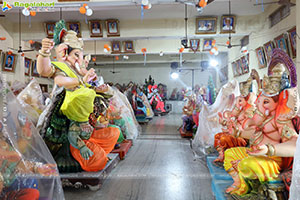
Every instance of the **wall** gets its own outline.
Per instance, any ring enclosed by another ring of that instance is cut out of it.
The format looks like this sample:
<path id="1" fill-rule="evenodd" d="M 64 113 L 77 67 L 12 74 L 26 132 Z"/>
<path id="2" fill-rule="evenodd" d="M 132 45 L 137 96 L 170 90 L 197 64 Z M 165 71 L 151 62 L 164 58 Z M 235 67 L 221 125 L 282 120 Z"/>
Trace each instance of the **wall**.
<path id="1" fill-rule="evenodd" d="M 255 68 L 258 72 L 261 78 L 267 73 L 267 68 L 259 69 L 258 66 L 258 62 L 256 54 L 255 49 L 259 47 L 278 36 L 290 29 L 296 25 L 296 6 L 292 7 L 291 10 L 290 15 L 286 18 L 271 28 L 269 28 L 269 23 L 268 16 L 278 8 L 278 6 L 271 6 L 266 8 L 265 12 L 257 16 L 253 17 L 239 17 L 239 23 L 240 29 L 250 33 L 249 38 L 249 43 L 248 48 L 250 59 L 250 71 Z M 229 58 L 228 62 L 229 70 L 229 79 L 233 78 L 233 73 L 231 63 L 236 60 L 240 58 L 242 55 L 239 48 L 232 48 L 229 52 L 228 56 Z M 235 77 L 239 82 L 243 82 L 249 77 L 250 73 L 248 73 L 241 76 Z M 235 39 L 232 43 L 236 43 Z"/>
<path id="2" fill-rule="evenodd" d="M 120 73 L 116 73 L 114 74 L 110 72 L 114 69 L 112 65 L 107 65 L 103 67 L 98 68 L 98 74 L 100 74 L 104 77 L 105 81 L 110 82 L 122 84 L 124 83 L 127 84 L 131 81 L 140 85 L 144 85 L 146 78 L 147 80 L 150 74 L 154 80 L 156 84 L 162 83 L 168 86 L 168 94 L 169 96 L 174 88 L 178 88 L 178 90 L 182 88 L 191 87 L 192 85 L 192 71 L 184 71 L 180 72 L 180 77 L 176 80 L 172 80 L 170 76 L 170 64 L 148 64 L 145 66 L 142 64 L 137 64 L 127 65 L 123 65 L 115 65 L 115 71 Z M 195 85 L 197 84 L 201 86 L 203 85 L 207 85 L 209 76 L 210 76 L 212 71 L 208 70 L 201 72 L 200 70 L 195 72 L 194 76 L 195 78 Z M 197 67 L 193 64 L 189 64 L 184 66 L 186 68 Z"/>

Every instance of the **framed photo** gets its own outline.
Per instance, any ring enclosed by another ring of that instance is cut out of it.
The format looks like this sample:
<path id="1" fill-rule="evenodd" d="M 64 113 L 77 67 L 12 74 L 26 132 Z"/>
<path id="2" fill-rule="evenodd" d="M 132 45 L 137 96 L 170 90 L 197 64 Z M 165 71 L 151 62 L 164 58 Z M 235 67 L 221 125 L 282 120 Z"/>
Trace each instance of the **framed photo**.
<path id="1" fill-rule="evenodd" d="M 14 72 L 15 71 L 15 67 L 17 55 L 15 54 L 10 54 L 6 53 L 4 57 L 4 59 L 2 67 L 2 71 Z"/>
<path id="2" fill-rule="evenodd" d="M 135 53 L 133 43 L 133 41 L 125 41 L 124 44 L 124 52 L 127 53 Z"/>
<path id="3" fill-rule="evenodd" d="M 274 48 L 274 45 L 272 41 L 270 41 L 268 42 L 263 45 L 265 52 L 266 61 L 269 62 L 272 55 L 272 52 Z"/>
<path id="4" fill-rule="evenodd" d="M 210 51 L 212 49 L 212 45 L 213 39 L 204 39 L 203 44 L 203 51 Z"/>
<path id="5" fill-rule="evenodd" d="M 236 19 L 236 17 L 231 15 L 225 15 L 221 17 L 221 32 L 219 33 L 227 33 L 232 32 L 230 33 L 235 33 Z"/>
<path id="6" fill-rule="evenodd" d="M 70 30 L 72 30 L 76 32 L 78 37 L 81 37 L 81 35 L 80 22 L 68 22 L 67 24 L 67 28 Z"/>
<path id="7" fill-rule="evenodd" d="M 267 62 L 265 56 L 264 50 L 263 47 L 260 47 L 255 50 L 258 61 L 258 64 L 259 68 L 263 68 L 267 67 Z"/>
<path id="8" fill-rule="evenodd" d="M 201 18 L 196 18 L 196 34 L 215 34 L 216 32 L 217 17 L 199 17 Z"/>
<path id="9" fill-rule="evenodd" d="M 90 37 L 103 37 L 103 32 L 102 25 L 100 20 L 91 20 L 93 21 L 89 21 L 89 27 L 90 33 Z"/>
<path id="10" fill-rule="evenodd" d="M 30 75 L 30 71 L 32 63 L 32 60 L 26 57 L 25 56 L 24 63 L 25 71 L 25 75 L 28 76 Z"/>
<path id="11" fill-rule="evenodd" d="M 39 84 L 42 91 L 42 93 L 48 93 L 48 85 L 46 84 Z"/>
<path id="12" fill-rule="evenodd" d="M 113 36 L 117 37 L 120 36 L 119 24 L 119 20 L 115 19 L 108 19 L 110 20 L 106 20 L 106 24 L 107 34 L 108 37 L 115 37 Z"/>
<path id="13" fill-rule="evenodd" d="M 244 55 L 241 59 L 241 62 L 242 74 L 248 73 L 249 71 L 249 59 L 247 58 L 248 56 L 247 54 L 245 57 Z"/>
<path id="14" fill-rule="evenodd" d="M 39 75 L 37 71 L 36 60 L 34 61 L 32 61 L 31 74 L 31 76 L 39 77 Z"/>
<path id="15" fill-rule="evenodd" d="M 237 65 L 237 72 L 238 76 L 243 74 L 242 65 L 242 60 L 240 59 L 236 61 Z"/>
<path id="16" fill-rule="evenodd" d="M 237 62 L 232 62 L 232 69 L 234 77 L 238 76 L 239 74 L 238 73 L 237 66 Z"/>
<path id="17" fill-rule="evenodd" d="M 228 81 L 228 65 L 226 65 L 226 66 L 220 69 L 221 74 L 220 72 L 219 74 L 219 79 L 222 84 L 229 82 Z"/>
<path id="18" fill-rule="evenodd" d="M 53 38 L 54 34 L 55 24 L 55 22 L 47 22 L 45 23 L 45 27 L 46 33 L 48 38 Z"/>
<path id="19" fill-rule="evenodd" d="M 121 53 L 121 42 L 119 41 L 112 41 L 111 44 L 112 49 L 112 53 Z"/>
<path id="20" fill-rule="evenodd" d="M 281 35 L 277 37 L 274 39 L 276 48 L 280 48 L 281 49 L 287 53 L 289 56 L 288 44 L 286 38 L 287 38 L 285 34 L 281 34 Z"/>
<path id="21" fill-rule="evenodd" d="M 297 38 L 296 27 L 293 28 L 289 30 L 288 29 L 288 34 L 290 46 L 290 52 L 292 53 L 289 55 L 293 58 L 297 57 L 296 56 L 297 48 L 296 41 L 297 43 Z"/>

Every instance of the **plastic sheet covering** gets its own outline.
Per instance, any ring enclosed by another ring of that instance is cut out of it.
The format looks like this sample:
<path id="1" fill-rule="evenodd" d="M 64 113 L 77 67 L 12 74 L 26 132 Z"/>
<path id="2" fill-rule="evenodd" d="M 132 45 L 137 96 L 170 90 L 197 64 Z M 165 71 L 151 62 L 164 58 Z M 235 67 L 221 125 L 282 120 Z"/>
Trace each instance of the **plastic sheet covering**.
<path id="1" fill-rule="evenodd" d="M 17 80 L 16 80 L 12 83 L 11 88 L 12 92 L 16 95 L 18 95 L 26 86 L 25 84 Z"/>
<path id="2" fill-rule="evenodd" d="M 126 96 L 117 89 L 118 88 L 113 87 L 109 87 L 109 93 L 113 95 L 113 96 L 110 100 L 115 102 L 113 103 L 119 107 L 117 108 L 121 110 L 121 116 L 125 121 L 126 126 L 127 130 L 125 134 L 127 139 L 136 139 L 139 134 L 140 134 L 141 130 L 141 128 L 137 121 L 130 103 L 129 102 Z"/>
<path id="3" fill-rule="evenodd" d="M 43 97 L 42 92 L 40 86 L 36 80 L 34 79 L 31 80 L 31 81 L 26 87 L 17 97 L 18 100 L 22 106 L 25 112 L 27 117 L 36 125 L 38 121 L 39 117 L 39 116 L 45 108 L 45 105 L 43 105 Z"/>
<path id="4" fill-rule="evenodd" d="M 293 165 L 292 180 L 290 188 L 290 192 L 289 199 L 292 200 L 300 200 L 300 194 L 299 196 L 300 186 L 300 137 L 298 137 L 297 142 L 296 151 L 294 157 Z"/>
<path id="5" fill-rule="evenodd" d="M 30 120 L 29 120 L 18 101 L 11 91 L 3 81 L 0 73 L 0 105 L 2 112 L 0 112 L 0 151 L 1 155 L 0 160 L 0 199 L 5 200 L 20 199 L 20 195 L 28 195 L 26 199 L 55 200 L 63 200 L 64 196 L 57 168 L 55 162 L 43 140 Z"/>
<path id="6" fill-rule="evenodd" d="M 218 112 L 223 112 L 226 110 L 231 110 L 233 107 L 235 98 L 240 95 L 239 84 L 236 80 L 231 80 L 233 81 L 229 82 L 221 88 L 219 93 L 214 104 L 210 105 L 204 104 L 202 109 L 199 115 L 199 125 L 195 137 L 192 142 L 192 147 L 197 157 L 202 157 L 209 153 L 210 147 L 213 147 L 215 134 L 216 134 L 222 131 L 222 127 L 219 123 Z"/>

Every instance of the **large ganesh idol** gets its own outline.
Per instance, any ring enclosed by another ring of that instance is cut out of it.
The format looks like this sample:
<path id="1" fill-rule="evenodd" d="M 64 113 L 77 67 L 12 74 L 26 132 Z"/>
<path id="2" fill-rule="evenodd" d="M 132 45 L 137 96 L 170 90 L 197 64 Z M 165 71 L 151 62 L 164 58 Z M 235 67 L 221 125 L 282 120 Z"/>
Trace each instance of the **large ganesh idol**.
<path id="1" fill-rule="evenodd" d="M 53 42 L 45 37 L 42 42 L 42 48 L 39 52 L 37 63 L 37 70 L 42 76 L 53 77 L 56 86 L 60 87 L 64 91 L 56 96 L 61 96 L 57 100 L 53 98 L 53 105 L 52 110 L 47 108 L 50 114 L 46 117 L 42 126 L 44 137 L 61 171 L 67 166 L 67 171 L 78 171 L 80 170 L 74 159 L 79 163 L 81 168 L 86 171 L 98 171 L 104 168 L 108 160 L 107 155 L 114 147 L 119 137 L 120 132 L 118 128 L 114 127 L 107 127 L 95 129 L 89 121 L 91 115 L 97 116 L 104 112 L 106 107 L 103 93 L 108 89 L 104 86 L 95 87 L 87 83 L 97 78 L 94 69 L 85 70 L 88 62 L 83 59 L 83 41 L 76 37 L 76 32 L 72 31 L 67 31 L 64 20 L 62 20 L 56 24 L 54 38 L 56 49 L 56 56 L 59 61 L 51 62 L 50 57 L 50 51 L 53 47 Z M 48 107 L 52 106 L 50 103 Z"/>
<path id="2" fill-rule="evenodd" d="M 224 128 L 223 128 L 222 132 L 215 135 L 214 146 L 219 153 L 219 155 L 215 162 L 224 162 L 224 151 L 229 148 L 233 147 L 237 147 L 239 146 L 243 147 L 247 145 L 247 141 L 243 138 L 239 136 L 240 132 L 244 127 L 247 120 L 252 118 L 254 114 L 255 109 L 254 102 L 256 98 L 256 94 L 252 90 L 252 80 L 257 73 L 256 71 L 252 71 L 251 76 L 247 80 L 245 84 L 240 88 L 241 95 L 238 97 L 236 99 L 235 105 L 233 109 L 229 111 L 229 110 L 222 112 L 224 113 L 219 113 L 220 121 Z"/>
<path id="3" fill-rule="evenodd" d="M 202 157 L 207 154 L 211 153 L 214 143 L 214 138 L 215 134 L 222 131 L 222 127 L 218 120 L 219 118 L 218 113 L 227 110 L 231 110 L 234 106 L 235 97 L 240 96 L 239 84 L 236 80 L 232 80 L 225 85 L 221 88 L 219 93 L 214 104 L 213 105 L 209 105 L 204 102 L 201 110 L 199 114 L 198 128 L 197 129 L 196 134 L 192 142 L 192 147 L 197 156 Z"/>
<path id="4" fill-rule="evenodd" d="M 298 136 L 294 128 L 292 121 L 298 110 L 298 99 L 296 69 L 292 61 L 285 52 L 279 49 L 274 49 L 269 67 L 269 75 L 263 78 L 262 92 L 260 93 L 256 103 L 257 109 L 255 114 L 252 119 L 247 122 L 247 127 L 241 131 L 241 136 L 250 139 L 250 147 L 236 147 L 225 150 L 224 168 L 232 177 L 234 181 L 233 185 L 227 188 L 226 192 L 235 195 L 245 195 L 254 189 L 253 184 L 256 180 L 262 184 L 277 181 L 281 171 L 289 167 L 296 148 L 296 143 Z"/>

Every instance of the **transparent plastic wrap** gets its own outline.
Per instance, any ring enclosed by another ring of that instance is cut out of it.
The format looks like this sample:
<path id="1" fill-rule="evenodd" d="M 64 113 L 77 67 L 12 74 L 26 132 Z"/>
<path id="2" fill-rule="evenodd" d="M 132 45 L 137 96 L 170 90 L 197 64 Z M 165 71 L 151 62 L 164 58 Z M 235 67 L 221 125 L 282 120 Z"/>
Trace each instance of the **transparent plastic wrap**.
<path id="1" fill-rule="evenodd" d="M 109 87 L 109 93 L 113 95 L 113 96 L 111 99 L 111 101 L 115 103 L 113 104 L 119 107 L 118 108 L 121 112 L 121 116 L 125 121 L 126 126 L 125 124 L 127 130 L 125 132 L 127 140 L 128 139 L 136 139 L 139 134 L 140 134 L 141 130 L 141 128 L 137 121 L 132 108 L 126 96 L 117 89 L 118 88 L 113 87 Z"/>
<path id="2" fill-rule="evenodd" d="M 0 88 L 1 94 L 0 101 L 0 105 L 3 112 L 0 113 L 0 151 L 1 155 L 0 164 L 0 192 L 1 190 L 0 199 L 5 200 L 18 199 L 23 198 L 35 200 L 63 200 L 64 196 L 58 171 L 55 162 L 43 140 L 30 120 L 23 111 L 24 110 L 14 95 L 0 77 Z"/>
<path id="3" fill-rule="evenodd" d="M 300 186 L 300 137 L 298 137 L 297 142 L 296 151 L 294 155 L 293 168 L 292 176 L 292 180 L 290 188 L 290 192 L 289 199 L 292 200 L 300 200 L 300 194 L 299 196 Z"/>
<path id="4" fill-rule="evenodd" d="M 222 127 L 219 123 L 218 112 L 223 112 L 223 111 L 232 109 L 234 105 L 234 101 L 236 97 L 240 95 L 239 84 L 236 80 L 232 80 L 225 85 L 221 88 L 219 93 L 214 104 L 210 105 L 203 103 L 203 106 L 199 115 L 199 123 L 196 134 L 192 142 L 192 147 L 196 155 L 196 156 L 200 157 L 204 156 L 209 153 L 210 147 L 213 147 L 215 134 L 216 134 L 222 131 Z"/>
<path id="5" fill-rule="evenodd" d="M 16 80 L 12 83 L 11 88 L 12 92 L 16 95 L 18 95 L 26 86 L 26 84 L 21 82 L 17 80 Z"/>
<path id="6" fill-rule="evenodd" d="M 28 118 L 36 125 L 38 121 L 40 115 L 45 108 L 45 106 L 43 103 L 43 96 L 39 83 L 34 79 L 31 80 L 31 81 L 22 92 L 18 94 L 17 98 L 20 103 L 22 106 Z"/>

